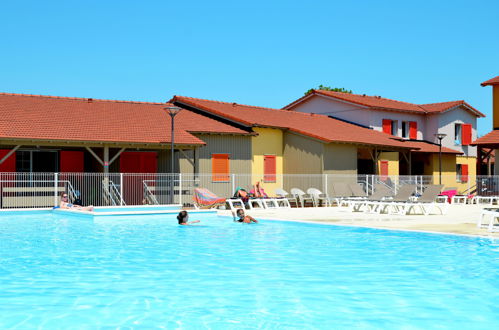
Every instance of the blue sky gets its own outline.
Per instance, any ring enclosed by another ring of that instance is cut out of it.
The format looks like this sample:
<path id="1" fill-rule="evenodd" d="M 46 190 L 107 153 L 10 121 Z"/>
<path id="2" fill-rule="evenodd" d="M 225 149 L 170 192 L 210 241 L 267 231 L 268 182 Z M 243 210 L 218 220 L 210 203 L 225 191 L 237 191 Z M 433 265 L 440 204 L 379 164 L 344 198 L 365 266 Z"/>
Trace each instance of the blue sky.
<path id="1" fill-rule="evenodd" d="M 491 88 L 479 87 L 481 82 L 499 74 L 499 2 L 494 0 L 476 1 L 264 1 L 48 1 L 3 1 L 0 13 L 1 48 L 0 57 L 0 91 L 7 92 L 146 101 L 166 101 L 174 94 L 272 107 L 281 107 L 303 95 L 304 91 L 320 84 L 351 89 L 356 93 L 382 96 L 409 102 L 424 103 L 463 99 L 489 116 L 479 121 L 479 135 L 491 130 Z"/>

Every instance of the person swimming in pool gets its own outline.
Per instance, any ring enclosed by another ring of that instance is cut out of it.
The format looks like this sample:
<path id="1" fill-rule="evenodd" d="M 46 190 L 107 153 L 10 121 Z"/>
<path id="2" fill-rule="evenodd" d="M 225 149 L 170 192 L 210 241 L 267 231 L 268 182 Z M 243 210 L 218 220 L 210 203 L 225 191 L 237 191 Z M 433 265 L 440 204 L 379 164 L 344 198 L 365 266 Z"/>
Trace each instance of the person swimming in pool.
<path id="1" fill-rule="evenodd" d="M 246 215 L 244 210 L 242 209 L 237 209 L 236 213 L 234 214 L 233 212 L 233 218 L 235 222 L 248 223 L 258 223 L 258 221 L 251 216 L 250 215 Z"/>
<path id="2" fill-rule="evenodd" d="M 61 195 L 61 199 L 59 207 L 62 209 L 70 209 L 84 211 L 93 211 L 94 207 L 92 205 L 85 207 L 79 205 L 75 205 L 69 202 L 68 194 L 64 192 Z"/>
<path id="3" fill-rule="evenodd" d="M 184 211 L 179 212 L 178 216 L 177 217 L 179 226 L 180 225 L 189 225 L 201 222 L 198 220 L 191 221 L 189 222 L 188 220 L 189 216 L 187 211 L 184 210 Z"/>

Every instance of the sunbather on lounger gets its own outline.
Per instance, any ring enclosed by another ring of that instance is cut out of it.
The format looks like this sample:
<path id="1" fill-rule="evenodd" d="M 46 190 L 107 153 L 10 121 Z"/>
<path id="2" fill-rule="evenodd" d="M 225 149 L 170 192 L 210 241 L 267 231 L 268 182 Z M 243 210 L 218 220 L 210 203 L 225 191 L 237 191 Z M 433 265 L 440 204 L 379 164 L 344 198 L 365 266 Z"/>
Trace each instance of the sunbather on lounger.
<path id="1" fill-rule="evenodd" d="M 92 205 L 85 207 L 78 205 L 74 205 L 76 204 L 69 203 L 69 201 L 67 193 L 62 193 L 61 195 L 61 199 L 59 207 L 62 209 L 70 209 L 84 211 L 93 211 L 94 207 Z"/>
<path id="2" fill-rule="evenodd" d="M 258 221 L 249 215 L 246 215 L 243 209 L 238 209 L 235 214 L 233 212 L 233 218 L 235 222 L 248 223 L 258 223 Z"/>
<path id="3" fill-rule="evenodd" d="M 265 193 L 265 192 L 259 181 L 254 185 L 253 184 L 253 189 L 249 192 L 254 196 L 252 197 L 261 198 L 265 198 L 269 196 Z"/>
<path id="4" fill-rule="evenodd" d="M 189 222 L 188 220 L 189 216 L 187 211 L 184 210 L 184 211 L 179 212 L 178 216 L 177 217 L 179 226 L 180 225 L 189 225 L 201 222 L 198 220 L 191 221 Z"/>

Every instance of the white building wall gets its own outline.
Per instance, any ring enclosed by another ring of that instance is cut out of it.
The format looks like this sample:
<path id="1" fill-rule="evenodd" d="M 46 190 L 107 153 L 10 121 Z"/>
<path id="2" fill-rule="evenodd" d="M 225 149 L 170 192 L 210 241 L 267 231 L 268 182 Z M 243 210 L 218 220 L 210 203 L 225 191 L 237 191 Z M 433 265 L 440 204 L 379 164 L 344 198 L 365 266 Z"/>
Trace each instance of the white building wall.
<path id="1" fill-rule="evenodd" d="M 349 103 L 339 101 L 334 99 L 319 95 L 310 98 L 304 102 L 294 107 L 292 111 L 296 111 L 300 112 L 309 113 L 321 114 L 357 123 L 365 126 L 369 126 L 370 122 L 369 118 L 371 111 L 360 106 Z"/>
<path id="2" fill-rule="evenodd" d="M 382 132 L 382 119 L 396 120 L 398 131 L 397 136 L 402 136 L 402 121 L 416 121 L 418 130 L 417 139 L 423 139 L 424 135 L 426 121 L 424 115 L 413 114 L 390 111 L 376 111 L 349 103 L 340 101 L 320 95 L 315 95 L 292 109 L 295 111 L 328 115 L 337 118 L 349 121 L 372 128 Z"/>
<path id="3" fill-rule="evenodd" d="M 472 141 L 477 140 L 477 118 L 469 112 L 461 108 L 459 108 L 454 110 L 445 112 L 439 115 L 433 115 L 438 117 L 439 125 L 438 133 L 443 133 L 447 135 L 442 141 L 443 146 L 463 152 L 465 156 L 477 157 L 477 147 L 471 146 L 456 145 L 454 140 L 455 134 L 455 123 L 464 124 L 472 124 Z M 438 140 L 434 136 L 428 141 L 432 141 L 438 144 Z"/>

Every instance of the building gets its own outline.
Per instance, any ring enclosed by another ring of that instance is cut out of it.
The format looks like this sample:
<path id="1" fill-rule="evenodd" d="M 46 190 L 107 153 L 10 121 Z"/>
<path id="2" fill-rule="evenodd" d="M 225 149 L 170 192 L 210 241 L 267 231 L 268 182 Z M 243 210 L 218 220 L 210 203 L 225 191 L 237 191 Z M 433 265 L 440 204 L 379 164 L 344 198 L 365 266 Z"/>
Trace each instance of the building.
<path id="1" fill-rule="evenodd" d="M 315 90 L 283 108 L 287 110 L 299 112 L 321 114 L 339 119 L 381 132 L 385 133 L 405 141 L 411 145 L 420 147 L 418 152 L 414 152 L 409 165 L 400 154 L 384 155 L 398 162 L 398 166 L 392 166 L 390 174 L 432 175 L 436 177 L 439 173 L 439 152 L 437 134 L 445 134 L 442 143 L 444 154 L 442 158 L 442 173 L 446 180 L 445 184 L 454 186 L 460 183 L 468 184 L 467 179 L 476 175 L 477 153 L 477 148 L 470 143 L 476 138 L 477 119 L 485 116 L 463 100 L 428 104 L 416 104 L 398 101 L 377 96 L 371 96 L 319 90 Z M 359 167 L 362 172 L 370 172 L 371 168 L 363 166 L 359 161 Z M 363 157 L 359 154 L 359 160 Z M 450 179 L 455 176 L 456 180 Z"/>
<path id="2" fill-rule="evenodd" d="M 493 112 L 493 122 L 492 131 L 482 137 L 475 140 L 472 144 L 478 147 L 482 156 L 480 160 L 481 164 L 485 160 L 489 159 L 490 164 L 490 155 L 497 155 L 499 147 L 499 76 L 498 76 L 481 83 L 481 86 L 492 86 Z M 494 174 L 499 176 L 499 167 L 494 166 Z M 490 172 L 484 173 L 478 174 L 493 174 Z M 491 169 L 490 165 L 488 168 Z"/>

